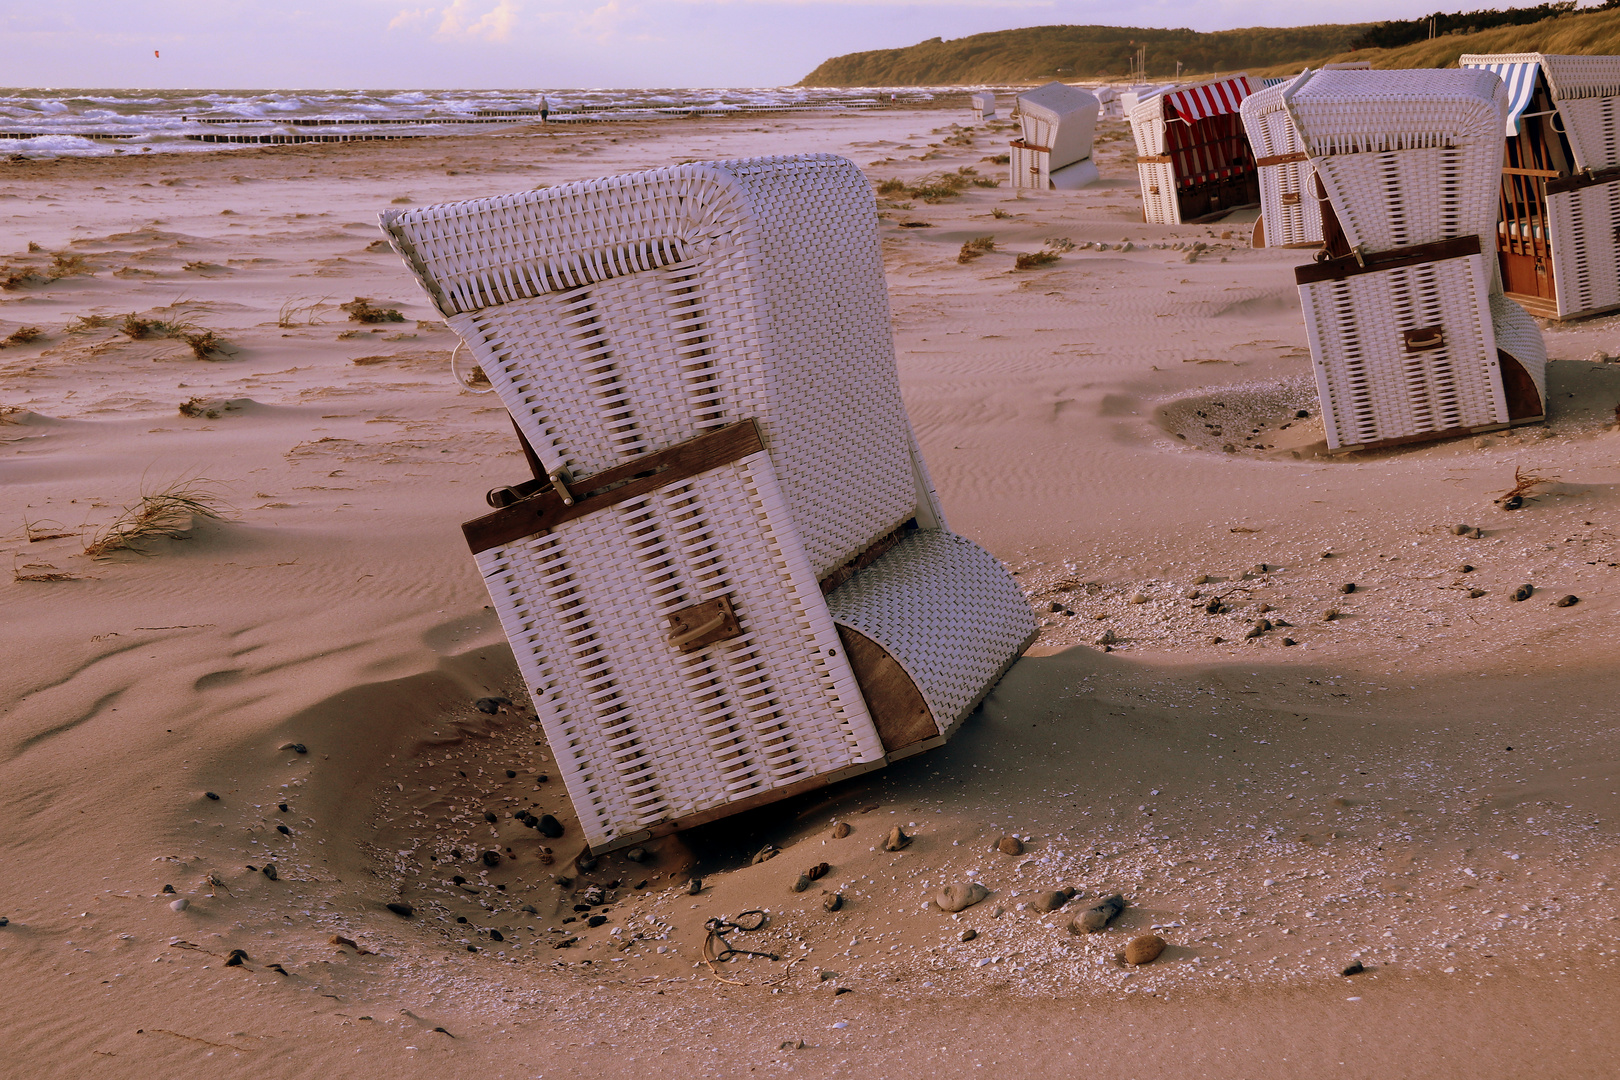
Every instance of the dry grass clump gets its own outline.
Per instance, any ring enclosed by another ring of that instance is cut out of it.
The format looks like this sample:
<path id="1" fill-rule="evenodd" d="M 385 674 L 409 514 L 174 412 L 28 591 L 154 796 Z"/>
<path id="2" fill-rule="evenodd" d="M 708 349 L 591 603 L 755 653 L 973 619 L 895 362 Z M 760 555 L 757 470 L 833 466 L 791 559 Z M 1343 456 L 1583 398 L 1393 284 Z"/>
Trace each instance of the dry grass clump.
<path id="1" fill-rule="evenodd" d="M 992 236 L 983 236 L 964 241 L 957 257 L 957 262 L 964 264 L 969 263 L 990 252 L 995 250 L 996 242 Z"/>
<path id="2" fill-rule="evenodd" d="M 325 321 L 320 316 L 321 309 L 325 307 L 330 297 L 325 296 L 313 300 L 307 297 L 293 297 L 282 304 L 278 312 L 277 326 L 281 328 L 291 328 L 301 325 L 320 325 Z"/>
<path id="3" fill-rule="evenodd" d="M 228 356 L 227 343 L 216 332 L 201 325 L 188 315 L 167 319 L 144 318 L 132 313 L 123 316 L 118 328 L 132 340 L 167 339 L 181 341 L 189 347 L 198 360 L 224 359 Z M 107 325 L 112 320 L 106 320 L 99 325 Z"/>
<path id="4" fill-rule="evenodd" d="M 1044 249 L 1036 252 L 1018 254 L 1015 260 L 1015 269 L 1020 270 L 1036 269 L 1047 266 L 1059 261 L 1059 254 Z"/>
<path id="5" fill-rule="evenodd" d="M 57 252 L 52 255 L 50 263 L 44 266 L 6 264 L 0 266 L 0 289 L 13 290 L 27 286 L 49 284 L 68 277 L 93 275 L 93 270 L 82 255 L 68 252 Z M 41 250 L 37 244 L 29 243 L 29 253 L 37 253 Z"/>
<path id="6" fill-rule="evenodd" d="M 0 340 L 0 348 L 29 344 L 40 340 L 45 337 L 44 331 L 38 326 L 23 326 L 4 338 Z"/>
<path id="7" fill-rule="evenodd" d="M 397 308 L 375 306 L 369 298 L 357 297 L 350 302 L 338 306 L 347 313 L 351 321 L 368 324 L 404 322 L 405 318 Z"/>
<path id="8" fill-rule="evenodd" d="M 999 181 L 987 180 L 978 177 L 977 171 L 969 166 L 963 166 L 955 172 L 926 175 L 910 183 L 894 178 L 880 182 L 876 190 L 880 196 L 902 196 L 918 199 L 928 203 L 938 203 L 958 195 L 971 184 L 990 187 L 998 186 Z"/>
<path id="9" fill-rule="evenodd" d="M 49 563 L 26 563 L 19 565 L 14 561 L 13 577 L 15 582 L 54 582 L 78 580 L 74 575 L 62 572 Z"/>
<path id="10" fill-rule="evenodd" d="M 157 491 L 143 493 L 137 502 L 124 508 L 114 520 L 96 531 L 84 549 L 84 554 L 92 558 L 104 558 L 117 551 L 128 550 L 142 553 L 141 546 L 153 539 L 182 537 L 198 518 L 223 520 L 228 507 L 217 483 L 202 477 L 179 478 Z"/>
<path id="11" fill-rule="evenodd" d="M 998 219 L 1007 219 L 1014 216 L 1000 207 L 994 207 L 991 212 L 993 218 Z"/>
<path id="12" fill-rule="evenodd" d="M 20 422 L 15 418 L 26 410 L 21 406 L 5 404 L 0 404 L 0 424 L 14 424 Z"/>
<path id="13" fill-rule="evenodd" d="M 64 332 L 70 334 L 81 334 L 116 325 L 121 321 L 119 317 L 91 314 L 77 317 L 73 322 L 64 327 Z"/>
<path id="14" fill-rule="evenodd" d="M 1503 493 L 1495 500 L 1496 504 L 1507 509 L 1514 509 L 1521 505 L 1526 498 L 1534 497 L 1539 488 L 1555 483 L 1561 478 L 1556 474 L 1549 474 L 1536 470 L 1527 470 L 1520 467 L 1515 467 L 1515 484 Z"/>
<path id="15" fill-rule="evenodd" d="M 972 147 L 974 140 L 973 133 L 969 130 L 963 129 L 957 129 L 943 140 L 944 145 L 959 147 Z"/>

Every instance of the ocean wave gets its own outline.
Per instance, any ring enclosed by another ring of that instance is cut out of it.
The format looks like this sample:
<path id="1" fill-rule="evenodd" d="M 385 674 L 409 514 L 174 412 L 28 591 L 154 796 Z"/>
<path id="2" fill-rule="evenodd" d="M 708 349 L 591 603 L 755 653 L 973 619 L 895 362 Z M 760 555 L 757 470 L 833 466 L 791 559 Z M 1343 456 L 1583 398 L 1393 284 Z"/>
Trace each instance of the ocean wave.
<path id="1" fill-rule="evenodd" d="M 235 144 L 217 137 L 234 131 L 267 138 L 308 132 L 313 128 L 359 135 L 368 133 L 407 134 L 416 126 L 423 133 L 452 134 L 465 122 L 467 131 L 488 132 L 489 126 L 534 115 L 544 102 L 556 121 L 608 119 L 618 116 L 653 119 L 691 113 L 726 114 L 758 109 L 872 107 L 896 95 L 911 100 L 932 95 L 918 90 L 777 88 L 602 89 L 447 91 L 396 89 L 368 91 L 192 91 L 40 89 L 0 90 L 0 153 L 34 156 L 102 156 L 121 152 L 226 149 Z"/>

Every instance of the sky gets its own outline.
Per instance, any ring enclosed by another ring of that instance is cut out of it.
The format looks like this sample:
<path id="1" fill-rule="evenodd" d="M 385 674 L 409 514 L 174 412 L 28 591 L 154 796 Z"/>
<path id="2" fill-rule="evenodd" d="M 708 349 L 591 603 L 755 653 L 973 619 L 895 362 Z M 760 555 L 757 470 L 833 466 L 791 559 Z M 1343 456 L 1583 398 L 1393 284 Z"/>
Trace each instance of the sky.
<path id="1" fill-rule="evenodd" d="M 1208 30 L 1417 17 L 1438 6 L 1464 8 L 1487 3 L 1427 0 L 991 0 L 361 0 L 0 0 L 0 87 L 285 89 L 754 87 L 792 84 L 829 56 L 1009 28 L 1057 24 L 1106 24 Z"/>

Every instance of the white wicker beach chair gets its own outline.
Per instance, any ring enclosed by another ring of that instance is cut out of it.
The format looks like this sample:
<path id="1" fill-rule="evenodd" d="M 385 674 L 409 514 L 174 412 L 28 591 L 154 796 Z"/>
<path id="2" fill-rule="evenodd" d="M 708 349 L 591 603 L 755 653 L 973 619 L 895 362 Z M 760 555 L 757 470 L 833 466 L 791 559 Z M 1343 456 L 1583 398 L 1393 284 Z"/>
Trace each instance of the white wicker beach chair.
<path id="1" fill-rule="evenodd" d="M 1140 99 L 1128 113 L 1135 140 L 1145 222 L 1161 224 L 1179 224 L 1213 217 L 1259 201 L 1260 195 L 1253 154 L 1238 113 L 1242 103 L 1254 90 L 1248 76 L 1239 74 L 1177 87 Z"/>
<path id="2" fill-rule="evenodd" d="M 1569 56 L 1530 54 L 1463 55 L 1460 66 L 1490 71 L 1502 79 L 1510 102 L 1505 124 L 1506 154 L 1500 185 L 1500 213 L 1495 246 L 1506 293 L 1536 315 L 1552 318 L 1574 318 L 1620 307 L 1620 83 L 1620 56 Z"/>
<path id="3" fill-rule="evenodd" d="M 946 529 L 899 395 L 872 189 L 854 164 L 828 154 L 690 165 L 383 215 L 384 229 L 501 396 L 532 455 L 535 479 L 490 493 L 499 510 L 464 526 L 592 848 L 613 848 L 797 793 L 940 743 L 984 696 L 1034 635 L 1035 621 L 1016 583 L 994 557 Z"/>
<path id="4" fill-rule="evenodd" d="M 1023 136 L 1010 143 L 1010 185 L 1015 188 L 1043 190 L 1074 190 L 1096 181 L 1099 173 L 1092 160 L 1094 130 L 1100 110 L 1099 100 L 1087 91 L 1059 82 L 1054 82 L 1017 96 L 1017 105 Z"/>
<path id="5" fill-rule="evenodd" d="M 986 92 L 970 95 L 970 104 L 976 121 L 983 121 L 997 119 L 997 104 L 994 92 Z"/>
<path id="6" fill-rule="evenodd" d="M 1292 78 L 1265 78 L 1262 88 L 1243 101 L 1240 112 L 1258 170 L 1261 213 L 1254 230 L 1255 247 L 1311 247 L 1323 243 L 1320 203 L 1315 194 L 1309 158 L 1299 146 L 1294 127 L 1283 106 L 1282 90 L 1290 83 L 1307 75 L 1308 71 Z M 1322 70 L 1365 70 L 1371 67 L 1367 61 L 1325 65 Z"/>
<path id="7" fill-rule="evenodd" d="M 1498 292 L 1493 251 L 1500 152 L 1498 138 L 1506 95 L 1499 80 L 1479 70 L 1347 71 L 1307 72 L 1279 90 L 1282 108 L 1319 184 L 1325 246 L 1317 262 L 1296 269 L 1330 449 L 1359 449 L 1489 430 L 1544 418 L 1545 351 L 1532 319 Z"/>

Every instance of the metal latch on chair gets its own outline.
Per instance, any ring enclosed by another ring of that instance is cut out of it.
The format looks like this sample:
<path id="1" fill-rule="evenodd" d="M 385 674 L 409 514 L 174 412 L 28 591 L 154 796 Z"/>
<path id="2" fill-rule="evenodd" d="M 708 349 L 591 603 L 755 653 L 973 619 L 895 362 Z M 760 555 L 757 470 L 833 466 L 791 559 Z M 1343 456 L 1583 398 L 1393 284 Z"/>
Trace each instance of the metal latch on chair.
<path id="1" fill-rule="evenodd" d="M 1403 331 L 1403 338 L 1406 352 L 1415 353 L 1442 348 L 1445 343 L 1444 329 L 1439 325 Z"/>
<path id="2" fill-rule="evenodd" d="M 1286 192 L 1281 194 L 1281 201 L 1283 205 L 1298 205 L 1301 201 L 1301 193 L 1297 192 Z"/>
<path id="3" fill-rule="evenodd" d="M 742 631 L 728 595 L 677 610 L 668 616 L 670 626 L 669 643 L 684 652 L 692 652 L 724 640 L 740 636 Z"/>

